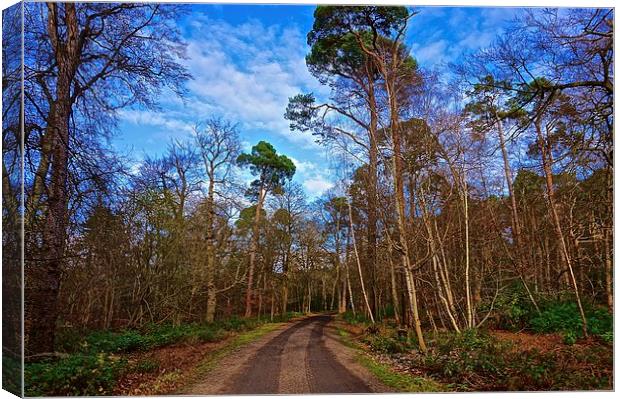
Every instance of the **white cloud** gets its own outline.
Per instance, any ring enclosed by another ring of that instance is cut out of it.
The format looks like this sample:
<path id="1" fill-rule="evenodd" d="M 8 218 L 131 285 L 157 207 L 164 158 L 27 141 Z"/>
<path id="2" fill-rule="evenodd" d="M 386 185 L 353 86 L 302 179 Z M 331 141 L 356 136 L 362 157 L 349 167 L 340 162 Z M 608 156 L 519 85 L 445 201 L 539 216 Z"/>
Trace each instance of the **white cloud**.
<path id="1" fill-rule="evenodd" d="M 315 175 L 314 177 L 304 180 L 302 184 L 307 191 L 310 196 L 319 196 L 326 191 L 333 187 L 334 187 L 334 183 L 328 180 L 320 175 Z"/>
<path id="2" fill-rule="evenodd" d="M 446 40 L 440 40 L 427 46 L 420 47 L 414 54 L 415 58 L 420 62 L 427 65 L 432 65 L 442 61 L 445 57 L 448 44 Z"/>
<path id="3" fill-rule="evenodd" d="M 304 161 L 293 157 L 288 157 L 292 160 L 296 167 L 295 179 L 301 183 L 309 197 L 313 198 L 321 195 L 335 185 L 328 176 L 329 174 L 329 170 L 325 165 L 316 163 L 312 161 Z"/>
<path id="4" fill-rule="evenodd" d="M 136 125 L 162 127 L 168 130 L 170 134 L 185 133 L 189 133 L 193 131 L 191 125 L 165 112 L 129 109 L 123 109 L 118 111 L 118 116 L 123 120 Z"/>
<path id="5" fill-rule="evenodd" d="M 307 173 L 315 171 L 319 169 L 318 165 L 310 161 L 302 161 L 290 156 L 288 157 L 292 160 L 296 167 L 296 173 L 304 174 Z"/>
<path id="6" fill-rule="evenodd" d="M 143 162 L 142 160 L 138 160 L 131 165 L 129 169 L 129 173 L 133 175 L 138 175 L 143 164 Z"/>
<path id="7" fill-rule="evenodd" d="M 304 91 L 318 91 L 325 90 L 308 72 L 304 59 L 307 50 L 303 34 L 295 27 L 265 26 L 257 20 L 234 26 L 222 21 L 200 18 L 193 22 L 194 35 L 188 42 L 188 52 L 192 57 L 186 62 L 195 79 L 189 83 L 189 89 L 198 101 L 188 103 L 193 111 L 201 115 L 215 113 L 239 122 L 243 129 L 260 130 L 283 137 L 289 141 L 305 147 L 317 147 L 311 133 L 290 132 L 289 123 L 283 117 L 289 97 Z"/>

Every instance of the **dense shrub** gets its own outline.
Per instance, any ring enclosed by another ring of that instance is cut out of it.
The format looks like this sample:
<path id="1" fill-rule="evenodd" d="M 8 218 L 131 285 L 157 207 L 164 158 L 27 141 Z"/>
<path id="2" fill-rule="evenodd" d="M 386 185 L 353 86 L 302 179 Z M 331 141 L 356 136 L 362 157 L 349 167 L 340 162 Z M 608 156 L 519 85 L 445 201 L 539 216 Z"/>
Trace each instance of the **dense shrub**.
<path id="1" fill-rule="evenodd" d="M 98 331 L 88 335 L 81 345 L 84 352 L 121 352 L 125 353 L 137 350 L 147 349 L 147 341 L 145 336 L 136 331 L 125 331 L 118 333 L 107 331 Z"/>
<path id="2" fill-rule="evenodd" d="M 350 324 L 367 324 L 371 321 L 363 314 L 359 313 L 352 314 L 354 313 L 350 311 L 347 311 L 341 315 L 344 320 L 345 321 Z"/>
<path id="3" fill-rule="evenodd" d="M 535 316 L 529 321 L 529 325 L 534 332 L 543 333 L 559 332 L 563 334 L 566 343 L 574 343 L 576 339 L 582 336 L 582 323 L 579 311 L 577 305 L 573 302 L 557 302 L 548 304 L 540 314 Z M 591 308 L 585 310 L 589 333 L 598 336 L 607 341 L 613 340 L 613 320 L 611 315 L 605 309 L 599 308 Z"/>
<path id="4" fill-rule="evenodd" d="M 535 349 L 526 350 L 515 346 L 511 343 L 498 339 L 483 331 L 469 330 L 460 334 L 452 333 L 444 333 L 429 341 L 430 350 L 427 355 L 416 358 L 417 367 L 425 369 L 431 377 L 450 382 L 459 381 L 454 387 L 458 390 L 478 390 L 483 391 L 522 390 L 593 389 L 610 389 L 612 354 L 602 346 L 583 348 L 578 351 L 568 347 L 546 352 L 541 352 Z"/>
<path id="5" fill-rule="evenodd" d="M 444 377 L 454 377 L 458 380 L 471 377 L 479 373 L 492 378 L 502 377 L 506 365 L 505 354 L 508 348 L 507 344 L 494 339 L 487 332 L 476 330 L 467 330 L 460 334 L 441 334 L 435 340 L 431 341 L 431 351 L 423 360 L 424 366 L 430 371 Z"/>
<path id="6" fill-rule="evenodd" d="M 412 331 L 401 330 L 396 327 L 386 323 L 370 324 L 365 330 L 361 339 L 372 351 L 376 352 L 389 354 L 394 353 L 403 353 L 412 350 L 417 349 L 417 341 L 410 332 Z"/>
<path id="7" fill-rule="evenodd" d="M 373 351 L 384 353 L 398 353 L 403 352 L 407 349 L 406 345 L 402 342 L 398 340 L 393 337 L 380 334 L 371 334 L 364 337 L 363 342 L 370 346 Z"/>
<path id="8" fill-rule="evenodd" d="M 25 368 L 26 396 L 102 395 L 111 394 L 118 376 L 126 365 L 126 361 L 121 358 L 100 353 L 101 354 L 76 354 L 60 360 L 26 364 Z"/>
<path id="9" fill-rule="evenodd" d="M 570 292 L 565 292 L 553 297 L 538 296 L 536 299 L 541 313 L 536 310 L 528 296 L 519 284 L 506 289 L 498 295 L 493 306 L 495 316 L 488 321 L 487 325 L 502 329 L 513 330 L 527 330 L 539 333 L 561 333 L 566 343 L 574 343 L 578 339 L 582 337 L 581 318 L 574 298 Z M 613 341 L 613 322 L 612 317 L 605 308 L 584 304 L 589 333 L 609 342 Z M 483 313 L 489 310 L 490 304 L 482 304 L 478 310 Z"/>
<path id="10" fill-rule="evenodd" d="M 515 285 L 499 293 L 493 304 L 493 309 L 494 319 L 489 320 L 489 324 L 494 324 L 493 327 L 511 330 L 519 330 L 525 327 L 528 321 L 536 312 L 536 311 L 529 297 L 521 285 Z M 479 308 L 480 313 L 485 313 L 489 311 L 491 306 L 491 302 L 481 304 Z"/>

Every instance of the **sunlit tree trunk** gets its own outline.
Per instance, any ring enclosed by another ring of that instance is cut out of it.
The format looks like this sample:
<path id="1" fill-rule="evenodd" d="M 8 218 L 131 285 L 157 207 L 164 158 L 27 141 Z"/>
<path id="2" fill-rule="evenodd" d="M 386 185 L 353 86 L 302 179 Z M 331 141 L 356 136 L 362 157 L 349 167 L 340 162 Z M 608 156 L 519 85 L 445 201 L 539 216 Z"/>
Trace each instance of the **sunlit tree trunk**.
<path id="1" fill-rule="evenodd" d="M 349 226 L 354 252 L 355 257 L 360 281 L 361 289 L 363 297 L 367 312 L 370 318 L 372 323 L 375 323 L 374 315 L 370 306 L 367 293 L 365 287 L 360 258 L 357 246 L 353 224 L 353 219 L 352 208 L 349 200 L 347 197 L 347 202 L 349 213 Z"/>
<path id="2" fill-rule="evenodd" d="M 520 278 L 530 300 L 538 312 L 540 312 L 538 305 L 532 294 L 528 284 L 524 276 L 525 259 L 519 218 L 516 197 L 514 192 L 512 172 L 506 147 L 502 121 L 496 112 L 498 138 L 502 155 L 505 178 L 511 203 L 511 221 L 514 243 L 516 250 L 516 268 Z"/>
<path id="3" fill-rule="evenodd" d="M 427 349 L 422 331 L 418 308 L 416 287 L 411 265 L 409 247 L 407 240 L 405 206 L 403 180 L 403 172 L 401 152 L 401 139 L 400 135 L 399 110 L 393 81 L 388 78 L 386 84 L 386 90 L 389 102 L 390 110 L 390 129 L 391 133 L 393 154 L 392 158 L 394 193 L 396 202 L 397 220 L 401 256 L 405 272 L 408 293 L 414 326 L 420 348 L 424 353 Z M 383 68 L 383 76 L 388 77 L 391 75 Z"/>
<path id="4" fill-rule="evenodd" d="M 249 263 L 245 304 L 245 317 L 250 317 L 252 314 L 253 288 L 253 283 L 255 266 L 259 243 L 260 221 L 261 213 L 266 193 L 266 191 L 262 186 L 259 191 L 259 196 L 256 208 L 252 232 L 252 240 Z"/>
<path id="5" fill-rule="evenodd" d="M 472 306 L 470 274 L 470 251 L 469 228 L 469 213 L 468 198 L 469 194 L 468 192 L 467 177 L 465 174 L 465 170 L 463 170 L 462 183 L 463 181 L 463 197 L 465 232 L 465 280 L 466 292 L 467 314 L 467 324 L 468 328 L 474 328 L 474 316 Z"/>
<path id="6" fill-rule="evenodd" d="M 377 284 L 376 278 L 377 268 L 377 255 L 376 251 L 377 237 L 377 210 L 378 206 L 377 199 L 377 169 L 378 159 L 376 134 L 377 136 L 378 116 L 374 83 L 368 83 L 368 100 L 370 115 L 369 132 L 369 146 L 368 150 L 369 158 L 368 163 L 367 206 L 368 211 L 367 230 L 367 256 L 368 267 L 372 276 L 371 281 L 373 296 L 373 304 L 372 308 L 375 313 L 377 312 L 377 292 L 376 288 Z M 372 66 L 369 60 L 366 64 L 366 74 L 372 82 Z"/>
<path id="7" fill-rule="evenodd" d="M 214 189 L 214 171 L 210 171 L 207 199 L 206 243 L 207 247 L 206 250 L 207 262 L 205 271 L 207 294 L 206 322 L 213 322 L 214 320 L 217 297 L 215 283 L 215 241 L 214 222 L 215 218 Z"/>

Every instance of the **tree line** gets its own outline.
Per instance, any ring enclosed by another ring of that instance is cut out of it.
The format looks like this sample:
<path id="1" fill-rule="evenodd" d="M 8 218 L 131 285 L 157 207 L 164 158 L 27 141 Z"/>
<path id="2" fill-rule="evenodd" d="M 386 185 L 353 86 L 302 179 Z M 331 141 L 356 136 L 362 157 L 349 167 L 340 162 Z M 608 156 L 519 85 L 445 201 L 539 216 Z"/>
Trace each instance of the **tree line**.
<path id="1" fill-rule="evenodd" d="M 54 353 L 54 333 L 63 329 L 137 328 L 148 323 L 208 322 L 233 315 L 271 317 L 291 310 L 353 312 L 374 322 L 388 317 L 414 334 L 421 350 L 426 351 L 425 332 L 441 329 L 461 331 L 495 321 L 516 294 L 524 297 L 536 310 L 546 298 L 567 298 L 578 305 L 584 336 L 588 333 L 584 307 L 598 304 L 613 308 L 613 11 L 596 9 L 524 10 L 489 47 L 465 56 L 442 72 L 421 68 L 404 39 L 418 12 L 405 7 L 351 6 L 317 6 L 308 40 L 307 68 L 318 81 L 332 90 L 327 99 L 303 92 L 291 98 L 284 113 L 293 134 L 310 131 L 330 154 L 335 187 L 311 202 L 294 180 L 295 164 L 265 140 L 242 152 L 237 124 L 211 115 L 200 119 L 188 139 L 172 141 L 161 156 L 148 157 L 132 170 L 128 157 L 110 152 L 108 142 L 118 109 L 136 105 L 157 109 L 156 98 L 164 92 L 184 95 L 184 82 L 191 78 L 180 59 L 190 56 L 174 22 L 182 6 L 152 4 L 36 3 L 25 5 L 24 125 L 3 126 L 3 138 L 24 133 L 25 322 L 26 354 Z M 19 197 L 16 176 L 5 171 L 12 156 L 3 155 L 3 203 Z M 17 208 L 4 206 L 3 222 L 17 219 Z M 239 174 L 248 170 L 255 179 L 247 185 Z"/>

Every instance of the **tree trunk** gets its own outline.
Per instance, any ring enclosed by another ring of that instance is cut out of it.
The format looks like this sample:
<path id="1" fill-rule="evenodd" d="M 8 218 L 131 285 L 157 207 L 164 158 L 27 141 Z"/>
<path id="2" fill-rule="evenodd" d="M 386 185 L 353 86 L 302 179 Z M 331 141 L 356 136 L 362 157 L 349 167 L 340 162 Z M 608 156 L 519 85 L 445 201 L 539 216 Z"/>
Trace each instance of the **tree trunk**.
<path id="1" fill-rule="evenodd" d="M 50 154 L 42 154 L 42 159 L 49 163 L 51 177 L 47 192 L 47 211 L 42 233 L 42 261 L 36 265 L 32 265 L 27 275 L 25 304 L 27 315 L 27 353 L 34 354 L 54 351 L 55 330 L 58 313 L 58 297 L 62 267 L 64 262 L 68 221 L 68 159 L 70 139 L 69 132 L 69 120 L 72 108 L 71 87 L 77 68 L 81 51 L 78 22 L 74 3 L 64 3 L 64 23 L 66 27 L 65 42 L 57 34 L 59 27 L 58 19 L 62 17 L 58 11 L 59 3 L 48 3 L 48 32 L 54 52 L 58 70 L 56 85 L 56 99 L 51 103 L 45 134 L 50 139 Z"/>
<path id="2" fill-rule="evenodd" d="M 288 295 L 289 291 L 288 286 L 288 281 L 286 276 L 285 276 L 283 284 L 282 295 L 282 315 L 286 315 L 287 311 L 288 301 Z"/>
<path id="3" fill-rule="evenodd" d="M 458 322 L 455 317 L 455 310 L 452 298 L 451 288 L 448 283 L 447 268 L 444 273 L 445 264 L 442 267 L 438 254 L 439 251 L 436 244 L 435 232 L 431 223 L 429 213 L 427 208 L 423 189 L 420 187 L 420 193 L 419 200 L 422 210 L 422 217 L 429 237 L 429 241 L 431 256 L 431 261 L 437 286 L 437 294 L 444 305 L 445 311 L 451 323 L 454 330 L 458 333 L 460 333 Z M 437 241 L 439 241 L 439 246 L 443 247 L 440 238 L 439 231 L 437 231 Z M 446 262 L 445 256 L 442 249 L 443 262 Z M 435 223 L 435 230 L 437 228 Z"/>
<path id="4" fill-rule="evenodd" d="M 207 294 L 206 322 L 210 323 L 214 321 L 217 298 L 215 283 L 214 279 L 215 271 L 215 235 L 214 228 L 215 212 L 214 187 L 215 171 L 210 169 L 209 174 L 209 180 L 207 202 L 206 242 L 207 246 L 206 251 L 207 259 L 207 263 L 205 271 Z"/>
<path id="5" fill-rule="evenodd" d="M 349 228 L 347 236 L 345 261 L 345 266 L 346 284 L 348 291 L 350 302 L 352 312 L 355 317 L 356 314 L 356 309 L 352 290 L 349 270 L 350 252 L 349 248 L 350 246 L 349 242 L 350 242 L 350 230 Z M 346 298 L 345 303 L 346 305 Z"/>
<path id="6" fill-rule="evenodd" d="M 352 213 L 352 208 L 349 200 L 347 197 L 347 201 L 349 212 L 349 224 L 350 232 L 354 250 L 360 281 L 362 294 L 367 311 L 373 325 L 375 322 L 374 316 L 371 309 L 365 287 L 364 280 L 362 272 L 361 264 L 356 242 L 355 233 L 353 226 Z"/>
<path id="7" fill-rule="evenodd" d="M 392 256 L 393 255 L 392 242 L 386 229 L 386 237 L 388 237 L 388 255 L 390 270 L 390 281 L 393 310 L 394 310 L 394 315 L 397 325 L 401 325 L 400 308 L 397 290 L 397 284 L 396 279 L 395 268 Z"/>
<path id="8" fill-rule="evenodd" d="M 253 282 L 256 258 L 259 242 L 260 220 L 261 212 L 266 193 L 265 189 L 262 186 L 259 191 L 259 196 L 254 220 L 252 236 L 252 242 L 250 254 L 246 295 L 245 304 L 245 317 L 251 317 L 252 313 L 253 289 Z"/>
<path id="9" fill-rule="evenodd" d="M 613 286 L 613 222 L 611 226 L 604 226 L 604 232 L 603 236 L 605 252 L 605 283 L 607 306 L 610 313 L 613 314 L 614 303 Z M 610 210 L 610 215 L 613 215 L 613 173 L 609 170 L 606 171 L 607 189 L 607 205 Z"/>
<path id="10" fill-rule="evenodd" d="M 397 214 L 397 223 L 403 264 L 407 280 L 407 287 L 415 330 L 420 348 L 423 352 L 427 351 L 421 327 L 416 294 L 415 278 L 412 274 L 412 270 L 405 226 L 405 207 L 403 181 L 403 171 L 401 154 L 399 112 L 399 110 L 393 84 L 389 77 L 391 75 L 383 71 L 383 74 L 386 79 L 386 89 L 390 107 L 390 128 L 392 137 L 393 153 L 392 159 L 393 167 L 394 186 Z"/>
<path id="11" fill-rule="evenodd" d="M 539 307 L 532 294 L 525 278 L 524 277 L 524 268 L 526 263 L 524 253 L 517 204 L 514 192 L 512 173 L 506 148 L 503 127 L 501 120 L 496 112 L 498 136 L 502 155 L 505 176 L 510 199 L 511 201 L 511 220 L 514 242 L 516 250 L 516 263 L 515 267 L 517 271 L 530 300 L 538 312 L 540 313 Z"/>
<path id="12" fill-rule="evenodd" d="M 468 195 L 467 177 L 463 169 L 463 175 L 462 177 L 464 214 L 465 222 L 465 280 L 466 292 L 467 314 L 467 328 L 474 328 L 474 318 L 472 305 L 470 275 L 470 257 L 469 226 L 469 218 Z"/>
<path id="13" fill-rule="evenodd" d="M 588 337 L 587 330 L 587 322 L 581 301 L 580 294 L 571 259 L 565 239 L 562 231 L 561 222 L 557 211 L 553 183 L 553 179 L 549 149 L 545 142 L 545 139 L 542 130 L 540 118 L 536 118 L 535 125 L 537 135 L 539 148 L 541 152 L 543 170 L 544 170 L 549 210 L 552 220 L 560 245 L 560 249 L 568 269 L 576 298 L 577 303 L 582 321 L 582 330 L 584 337 Z"/>
<path id="14" fill-rule="evenodd" d="M 376 291 L 377 255 L 376 251 L 377 233 L 377 168 L 378 160 L 376 136 L 378 120 L 374 88 L 372 82 L 369 86 L 370 121 L 369 128 L 369 153 L 367 195 L 367 243 L 366 252 L 367 264 L 371 277 L 371 286 L 373 294 L 372 309 L 376 315 L 377 309 L 376 298 L 377 296 Z"/>

